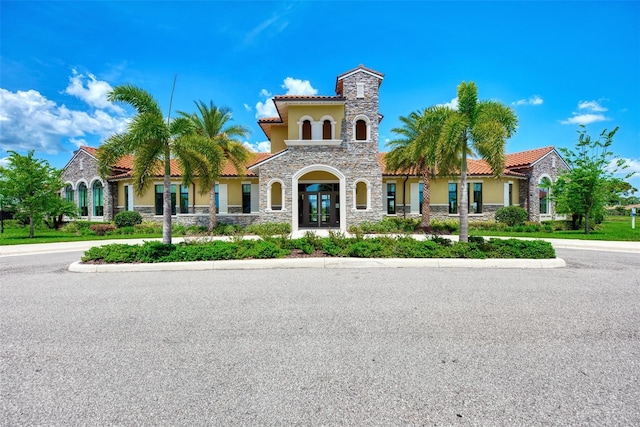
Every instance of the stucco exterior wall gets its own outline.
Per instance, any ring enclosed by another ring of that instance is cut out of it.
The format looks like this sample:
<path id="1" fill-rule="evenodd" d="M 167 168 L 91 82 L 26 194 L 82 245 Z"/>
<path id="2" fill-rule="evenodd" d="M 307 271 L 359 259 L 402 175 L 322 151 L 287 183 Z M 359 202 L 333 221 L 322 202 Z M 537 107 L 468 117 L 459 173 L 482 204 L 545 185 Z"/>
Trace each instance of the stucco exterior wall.
<path id="1" fill-rule="evenodd" d="M 296 140 L 301 139 L 300 130 L 298 122 L 305 116 L 310 116 L 314 121 L 318 122 L 325 116 L 331 116 L 336 123 L 335 126 L 335 139 L 341 139 L 341 124 L 344 117 L 344 105 L 290 105 L 288 108 L 288 140 Z"/>

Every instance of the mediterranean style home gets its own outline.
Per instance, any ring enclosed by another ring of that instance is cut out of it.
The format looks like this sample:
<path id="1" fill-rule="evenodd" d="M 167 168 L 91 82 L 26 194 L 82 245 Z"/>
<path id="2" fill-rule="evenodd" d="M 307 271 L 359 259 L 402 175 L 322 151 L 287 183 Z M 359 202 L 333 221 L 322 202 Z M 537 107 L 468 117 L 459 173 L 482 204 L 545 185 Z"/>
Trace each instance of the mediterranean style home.
<path id="1" fill-rule="evenodd" d="M 334 96 L 307 96 L 291 95 L 275 96 L 273 100 L 279 116 L 261 119 L 257 122 L 271 143 L 271 153 L 254 153 L 245 171 L 238 171 L 228 162 L 216 186 L 217 219 L 222 223 L 247 224 L 259 222 L 289 222 L 293 231 L 301 229 L 327 228 L 347 231 L 349 226 L 366 221 L 379 221 L 385 216 L 419 217 L 422 202 L 422 179 L 415 174 L 391 173 L 385 167 L 384 154 L 378 151 L 378 130 L 382 116 L 379 111 L 379 91 L 384 75 L 361 65 L 337 76 Z M 507 155 L 505 169 L 499 178 L 493 177 L 489 166 L 482 160 L 468 160 L 470 220 L 491 220 L 501 206 L 518 205 L 527 209 L 531 222 L 554 218 L 553 207 L 544 184 L 555 180 L 560 172 L 567 169 L 567 165 L 554 147 L 546 147 Z M 163 176 L 159 175 L 144 195 L 134 194 L 132 182 L 133 157 L 127 155 L 112 166 L 111 176 L 101 177 L 97 173 L 96 148 L 83 146 L 78 149 L 63 170 L 64 189 L 61 196 L 76 203 L 83 219 L 110 221 L 119 211 L 138 210 L 146 220 L 162 220 Z M 173 220 L 178 223 L 208 225 L 209 193 L 201 194 L 196 181 L 186 186 L 181 184 L 181 173 L 177 164 L 171 163 Z M 440 219 L 457 218 L 460 190 L 456 178 L 438 177 L 431 180 L 431 217 Z"/>

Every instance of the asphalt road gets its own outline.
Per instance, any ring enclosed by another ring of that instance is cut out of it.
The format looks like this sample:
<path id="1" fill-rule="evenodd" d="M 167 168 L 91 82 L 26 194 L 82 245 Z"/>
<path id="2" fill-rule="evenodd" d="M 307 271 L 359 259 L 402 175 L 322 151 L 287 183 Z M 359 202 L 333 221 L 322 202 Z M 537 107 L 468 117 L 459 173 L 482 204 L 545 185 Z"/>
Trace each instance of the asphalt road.
<path id="1" fill-rule="evenodd" d="M 0 425 L 348 425 L 640 425 L 640 258 L 637 254 L 558 250 L 558 255 L 567 261 L 567 268 L 544 270 L 443 269 L 269 270 L 87 274 L 67 272 L 67 266 L 81 256 L 76 253 L 0 258 Z"/>

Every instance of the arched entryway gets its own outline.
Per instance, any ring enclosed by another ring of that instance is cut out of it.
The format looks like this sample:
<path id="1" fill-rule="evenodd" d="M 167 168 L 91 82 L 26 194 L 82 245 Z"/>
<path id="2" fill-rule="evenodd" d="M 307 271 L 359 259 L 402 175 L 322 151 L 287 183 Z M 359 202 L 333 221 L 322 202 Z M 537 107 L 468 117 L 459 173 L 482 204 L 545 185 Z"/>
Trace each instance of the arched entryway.
<path id="1" fill-rule="evenodd" d="M 294 230 L 303 229 L 318 229 L 322 228 L 346 230 L 344 205 L 345 197 L 345 176 L 335 168 L 325 165 L 312 165 L 302 169 L 295 174 L 292 181 L 293 197 L 292 221 Z"/>

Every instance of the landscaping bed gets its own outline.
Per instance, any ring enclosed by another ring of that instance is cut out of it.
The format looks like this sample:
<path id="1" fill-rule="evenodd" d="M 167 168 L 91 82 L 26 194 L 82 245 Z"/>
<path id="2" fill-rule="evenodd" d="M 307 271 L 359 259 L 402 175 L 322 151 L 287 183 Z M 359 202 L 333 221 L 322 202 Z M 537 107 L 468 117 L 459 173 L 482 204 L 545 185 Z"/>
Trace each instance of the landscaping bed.
<path id="1" fill-rule="evenodd" d="M 545 259 L 555 258 L 555 251 L 550 243 L 543 241 L 532 241 L 513 239 L 492 239 L 486 240 L 481 237 L 471 237 L 469 242 L 456 242 L 436 236 L 421 241 L 408 236 L 393 237 L 389 236 L 362 238 L 361 236 L 347 237 L 339 233 L 331 233 L 329 237 L 322 238 L 308 232 L 303 238 L 291 239 L 285 236 L 273 237 L 265 237 L 256 240 L 236 238 L 229 241 L 218 240 L 209 242 L 197 241 L 166 245 L 156 241 L 146 242 L 140 245 L 114 244 L 91 248 L 82 257 L 83 263 L 145 263 L 255 259 L 317 257 L 396 258 L 459 258 L 476 259 L 499 258 Z"/>

